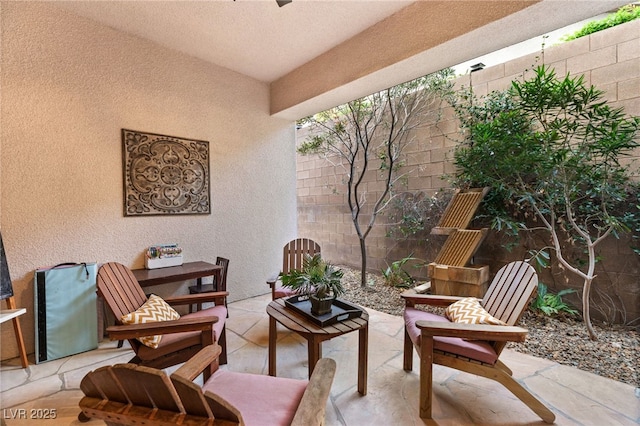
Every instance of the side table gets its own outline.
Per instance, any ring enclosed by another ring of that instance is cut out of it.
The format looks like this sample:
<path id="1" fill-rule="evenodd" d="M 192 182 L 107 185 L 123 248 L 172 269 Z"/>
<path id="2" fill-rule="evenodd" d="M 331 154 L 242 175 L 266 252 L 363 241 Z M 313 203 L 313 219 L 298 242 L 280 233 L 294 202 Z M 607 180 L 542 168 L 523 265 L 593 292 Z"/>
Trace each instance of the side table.
<path id="1" fill-rule="evenodd" d="M 286 307 L 284 298 L 280 298 L 269 303 L 266 309 L 269 316 L 269 350 L 268 354 L 269 370 L 269 375 L 276 376 L 276 340 L 277 336 L 276 321 L 288 329 L 298 334 L 308 341 L 308 365 L 310 377 L 318 360 L 322 357 L 322 342 L 347 333 L 358 330 L 359 337 L 358 352 L 358 392 L 362 395 L 366 395 L 367 389 L 368 342 L 368 314 L 365 309 L 360 317 L 343 321 L 323 327 L 317 325 L 304 316 Z"/>

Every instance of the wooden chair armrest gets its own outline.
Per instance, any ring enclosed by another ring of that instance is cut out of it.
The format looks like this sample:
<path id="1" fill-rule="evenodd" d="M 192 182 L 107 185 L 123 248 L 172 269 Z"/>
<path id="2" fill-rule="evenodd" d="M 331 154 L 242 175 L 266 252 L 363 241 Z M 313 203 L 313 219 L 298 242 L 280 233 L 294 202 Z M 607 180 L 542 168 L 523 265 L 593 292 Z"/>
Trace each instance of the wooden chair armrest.
<path id="1" fill-rule="evenodd" d="M 416 326 L 420 328 L 423 336 L 456 337 L 466 339 L 496 341 L 506 341 L 521 342 L 525 341 L 528 331 L 524 328 L 513 326 L 488 325 L 474 324 L 448 323 L 429 321 L 417 321 Z"/>
<path id="2" fill-rule="evenodd" d="M 216 343 L 206 346 L 197 353 L 174 372 L 171 376 L 175 376 L 180 377 L 188 381 L 192 381 L 197 377 L 214 361 L 218 358 L 222 351 L 221 347 Z"/>
<path id="3" fill-rule="evenodd" d="M 464 297 L 455 296 L 439 295 L 420 294 L 410 290 L 409 290 L 402 293 L 401 296 L 405 301 L 405 306 L 412 306 L 422 304 L 433 306 L 447 306 L 451 304 L 464 298 Z"/>
<path id="4" fill-rule="evenodd" d="M 177 320 L 168 321 L 152 322 L 140 324 L 132 324 L 109 326 L 106 330 L 111 340 L 123 340 L 152 335 L 160 335 L 191 331 L 196 331 L 211 330 L 214 323 L 218 321 L 218 317 L 214 316 L 206 316 L 208 317 L 186 318 L 181 318 Z"/>
<path id="5" fill-rule="evenodd" d="M 336 363 L 333 359 L 327 358 L 322 358 L 317 363 L 292 421 L 291 426 L 309 426 L 322 425 L 324 421 L 326 406 L 336 369 Z"/>
<path id="6" fill-rule="evenodd" d="M 218 300 L 223 300 L 227 297 L 229 293 L 225 291 L 219 292 L 209 292 L 193 294 L 173 296 L 168 297 L 164 298 L 164 301 L 171 305 L 186 305 L 199 303 L 216 302 Z"/>
<path id="7" fill-rule="evenodd" d="M 266 282 L 270 287 L 274 287 L 279 278 L 279 273 L 276 273 L 269 277 Z"/>

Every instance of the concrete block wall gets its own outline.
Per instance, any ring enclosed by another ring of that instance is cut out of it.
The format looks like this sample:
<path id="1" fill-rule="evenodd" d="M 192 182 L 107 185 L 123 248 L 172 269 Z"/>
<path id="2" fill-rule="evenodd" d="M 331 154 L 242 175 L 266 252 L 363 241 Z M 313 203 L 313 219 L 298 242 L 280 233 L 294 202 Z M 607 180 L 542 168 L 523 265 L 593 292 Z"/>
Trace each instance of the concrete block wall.
<path id="1" fill-rule="evenodd" d="M 640 116 L 640 19 L 566 43 L 546 47 L 543 53 L 531 54 L 460 77 L 455 81 L 458 86 L 472 86 L 478 97 L 495 90 L 506 90 L 514 79 L 522 79 L 537 65 L 544 63 L 555 69 L 557 76 L 583 74 L 586 82 L 605 92 L 605 97 L 612 107 L 623 107 L 628 115 Z M 344 170 L 330 165 L 326 160 L 311 156 L 297 156 L 298 235 L 314 239 L 322 246 L 323 256 L 337 263 L 359 268 L 361 260 L 359 243 L 347 204 Z M 406 169 L 413 169 L 406 180 L 406 191 L 422 191 L 431 195 L 449 187 L 445 175 L 455 171 L 451 159 L 452 149 L 460 139 L 459 124 L 449 107 L 436 124 L 419 130 L 416 143 L 407 152 Z M 640 317 L 640 257 L 631 251 L 628 239 L 619 240 L 611 239 L 607 244 L 602 267 L 606 269 L 608 278 L 601 278 L 603 287 L 616 287 L 616 299 L 624 300 L 628 317 Z M 387 265 L 410 254 L 428 261 L 433 259 L 444 240 L 425 231 L 418 239 L 400 242 L 386 237 L 388 217 L 380 215 L 366 242 L 368 250 L 368 270 L 379 271 Z M 497 235 L 493 235 L 482 245 L 476 260 L 490 264 L 493 273 L 503 263 L 517 258 L 517 253 L 509 253 L 500 248 Z M 556 267 L 546 279 L 552 288 L 559 286 L 579 287 L 580 283 L 566 277 Z M 374 173 L 369 177 L 368 188 L 378 188 L 382 185 Z M 626 161 L 640 161 L 640 152 Z M 426 274 L 426 270 L 420 269 L 415 274 Z M 305 136 L 299 130 L 298 141 Z"/>

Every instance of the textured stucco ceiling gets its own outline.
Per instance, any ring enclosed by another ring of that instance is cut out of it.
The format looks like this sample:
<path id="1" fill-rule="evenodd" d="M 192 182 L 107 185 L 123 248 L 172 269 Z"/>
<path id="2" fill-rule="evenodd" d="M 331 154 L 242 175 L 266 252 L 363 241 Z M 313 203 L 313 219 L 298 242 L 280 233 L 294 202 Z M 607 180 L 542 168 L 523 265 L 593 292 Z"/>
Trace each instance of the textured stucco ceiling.
<path id="1" fill-rule="evenodd" d="M 265 82 L 270 82 L 348 39 L 395 12 L 412 3 L 411 1 L 336 1 L 296 0 L 280 8 L 275 0 L 159 1 L 133 1 L 75 1 L 55 2 L 59 6 L 78 14 L 104 23 L 119 30 L 153 40 L 161 44 Z"/>
<path id="2" fill-rule="evenodd" d="M 296 119 L 332 106 L 469 59 L 612 9 L 626 3 L 618 0 L 585 1 L 579 0 L 515 0 L 395 1 L 373 0 L 296 0 L 280 8 L 275 0 L 123 1 L 86 1 L 54 2 L 60 7 L 82 16 L 99 21 L 118 30 L 139 36 L 270 84 L 272 96 L 271 113 L 289 119 Z"/>

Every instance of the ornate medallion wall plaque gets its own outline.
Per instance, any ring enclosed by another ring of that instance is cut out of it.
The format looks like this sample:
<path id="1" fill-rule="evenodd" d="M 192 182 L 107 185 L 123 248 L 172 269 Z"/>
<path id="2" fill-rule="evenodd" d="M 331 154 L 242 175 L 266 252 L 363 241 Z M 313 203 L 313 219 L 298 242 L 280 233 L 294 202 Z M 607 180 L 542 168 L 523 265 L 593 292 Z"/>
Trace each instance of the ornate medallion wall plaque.
<path id="1" fill-rule="evenodd" d="M 124 216 L 160 215 L 210 214 L 209 142 L 122 129 L 124 184 Z"/>

